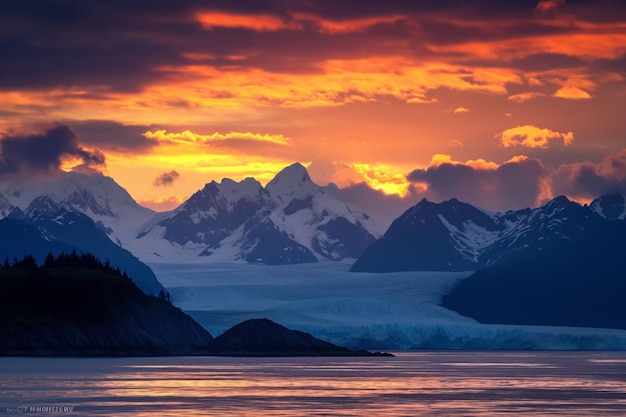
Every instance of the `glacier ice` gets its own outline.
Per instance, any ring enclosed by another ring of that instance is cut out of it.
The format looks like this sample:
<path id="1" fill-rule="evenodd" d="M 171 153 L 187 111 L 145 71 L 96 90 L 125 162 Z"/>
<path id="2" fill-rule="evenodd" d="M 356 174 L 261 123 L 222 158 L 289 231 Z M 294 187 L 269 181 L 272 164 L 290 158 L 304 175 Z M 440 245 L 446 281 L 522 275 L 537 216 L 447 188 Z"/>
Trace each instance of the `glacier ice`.
<path id="1" fill-rule="evenodd" d="M 241 321 L 252 318 L 269 318 L 289 328 L 308 332 L 319 338 L 352 348 L 399 350 L 406 349 L 471 349 L 626 350 L 626 331 L 622 330 L 533 326 L 485 325 L 438 306 L 441 297 L 459 280 L 469 276 L 471 272 L 428 272 L 362 273 L 348 272 L 350 261 L 313 264 L 273 266 L 240 264 L 151 264 L 157 277 L 170 292 L 174 304 L 182 308 L 215 336 Z"/>

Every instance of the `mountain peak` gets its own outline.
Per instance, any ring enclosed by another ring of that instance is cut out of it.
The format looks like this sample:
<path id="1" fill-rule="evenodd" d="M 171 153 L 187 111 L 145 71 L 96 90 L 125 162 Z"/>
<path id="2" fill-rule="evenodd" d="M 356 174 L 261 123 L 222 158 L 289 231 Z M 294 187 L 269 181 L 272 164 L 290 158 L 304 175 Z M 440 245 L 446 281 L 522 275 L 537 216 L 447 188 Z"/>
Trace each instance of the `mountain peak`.
<path id="1" fill-rule="evenodd" d="M 554 198 L 547 204 L 548 206 L 558 204 L 567 204 L 571 202 L 567 197 L 563 195 L 560 195 Z"/>
<path id="2" fill-rule="evenodd" d="M 297 162 L 283 169 L 266 185 L 266 189 L 271 193 L 277 195 L 282 195 L 284 194 L 291 195 L 296 191 L 306 186 L 308 189 L 311 185 L 315 186 L 306 169 L 302 164 Z"/>
<path id="3" fill-rule="evenodd" d="M 626 198 L 620 192 L 615 192 L 606 194 L 594 199 L 590 206 L 593 211 L 608 220 L 615 220 L 619 219 L 622 220 L 626 218 Z"/>

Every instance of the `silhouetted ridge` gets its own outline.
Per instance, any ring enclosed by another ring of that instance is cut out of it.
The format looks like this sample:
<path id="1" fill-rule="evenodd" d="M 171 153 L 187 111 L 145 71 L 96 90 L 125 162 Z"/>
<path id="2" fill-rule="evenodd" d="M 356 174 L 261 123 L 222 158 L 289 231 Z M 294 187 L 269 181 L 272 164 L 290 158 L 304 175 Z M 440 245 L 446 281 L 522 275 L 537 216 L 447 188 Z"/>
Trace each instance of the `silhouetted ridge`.
<path id="1" fill-rule="evenodd" d="M 544 253 L 525 261 L 505 263 L 478 271 L 458 284 L 449 294 L 443 297 L 442 306 L 485 323 L 576 326 L 626 329 L 626 232 L 626 221 L 614 221 L 586 234 L 583 238 L 570 242 L 565 242 Z"/>
<path id="2" fill-rule="evenodd" d="M 56 257 L 49 255 L 42 267 L 38 266 L 34 257 L 28 255 L 12 264 L 6 259 L 0 271 L 0 355 L 37 355 L 142 356 L 199 354 L 206 353 L 206 347 L 212 339 L 211 335 L 185 313 L 170 304 L 164 292 L 158 297 L 146 295 L 122 272 L 90 254 L 78 254 L 74 252 Z"/>

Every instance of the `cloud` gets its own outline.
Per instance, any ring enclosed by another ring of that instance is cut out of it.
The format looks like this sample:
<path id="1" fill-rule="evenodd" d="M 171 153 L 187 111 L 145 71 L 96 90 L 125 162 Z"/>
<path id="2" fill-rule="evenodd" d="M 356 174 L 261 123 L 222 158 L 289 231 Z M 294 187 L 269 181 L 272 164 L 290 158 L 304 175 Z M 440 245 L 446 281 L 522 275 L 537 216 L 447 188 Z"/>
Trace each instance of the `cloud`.
<path id="1" fill-rule="evenodd" d="M 589 93 L 577 87 L 571 86 L 564 86 L 559 89 L 555 92 L 554 97 L 566 99 L 572 99 L 576 100 L 585 99 L 590 99 L 593 97 Z"/>
<path id="2" fill-rule="evenodd" d="M 172 185 L 175 181 L 179 179 L 180 175 L 177 171 L 173 170 L 170 171 L 165 173 L 164 173 L 155 179 L 153 184 L 158 187 L 159 186 L 168 186 Z"/>
<path id="3" fill-rule="evenodd" d="M 524 93 L 520 93 L 512 95 L 507 98 L 508 100 L 513 101 L 520 103 L 540 97 L 545 96 L 545 94 L 540 92 L 522 92 Z"/>
<path id="4" fill-rule="evenodd" d="M 0 175 L 23 174 L 40 174 L 53 173 L 60 170 L 64 162 L 77 161 L 81 165 L 81 169 L 102 167 L 105 163 L 105 157 L 103 153 L 97 150 L 91 151 L 83 148 L 74 132 L 67 125 L 59 125 L 39 134 L 33 134 L 21 136 L 5 136 L 0 143 Z"/>
<path id="5" fill-rule="evenodd" d="M 340 187 L 344 187 L 363 181 L 363 177 L 357 173 L 355 169 L 347 163 L 331 161 L 323 157 L 317 157 L 307 166 L 307 170 L 312 178 L 317 184 L 324 185 L 332 183 Z"/>
<path id="6" fill-rule="evenodd" d="M 108 2 L 106 7 L 94 1 L 68 0 L 53 6 L 46 0 L 0 3 L 0 53 L 4 60 L 0 70 L 0 90 L 33 94 L 43 91 L 61 96 L 63 101 L 79 108 L 85 101 L 106 99 L 113 107 L 122 103 L 130 108 L 162 106 L 212 107 L 217 103 L 233 105 L 331 105 L 393 97 L 410 102 L 433 102 L 429 93 L 440 88 L 507 94 L 508 84 L 521 83 L 527 72 L 515 59 L 524 59 L 552 69 L 552 61 L 545 63 L 546 54 L 578 58 L 583 72 L 593 72 L 592 64 L 600 59 L 615 59 L 623 56 L 623 9 L 617 2 L 585 3 L 571 9 L 573 24 L 559 25 L 530 16 L 526 3 L 481 1 L 469 7 L 463 1 L 357 3 L 263 1 L 259 2 L 171 1 Z M 540 0 L 536 10 L 551 11 L 565 2 Z"/>
<path id="7" fill-rule="evenodd" d="M 470 112 L 470 109 L 461 106 L 456 108 L 455 107 L 454 112 L 453 110 L 454 114 L 457 114 Z"/>
<path id="8" fill-rule="evenodd" d="M 535 10 L 539 11 L 540 12 L 549 12 L 557 9 L 562 6 L 567 5 L 566 4 L 565 0 L 540 0 L 537 5 Z"/>
<path id="9" fill-rule="evenodd" d="M 278 17 L 267 14 L 237 14 L 221 12 L 201 12 L 196 14 L 196 18 L 206 30 L 212 30 L 217 27 L 228 28 L 242 28 L 260 32 L 269 31 L 276 31 L 290 29 L 301 29 L 301 26 L 295 22 L 288 22 Z"/>
<path id="10" fill-rule="evenodd" d="M 413 188 L 410 188 L 408 193 L 403 197 L 396 194 L 387 194 L 381 190 L 375 190 L 365 182 L 360 182 L 341 188 L 337 190 L 338 195 L 341 200 L 356 207 L 365 212 L 377 221 L 380 226 L 385 229 L 398 217 L 405 211 L 418 202 L 421 196 L 417 194 Z"/>
<path id="11" fill-rule="evenodd" d="M 564 146 L 570 145 L 574 141 L 574 136 L 572 132 L 563 133 L 545 128 L 541 128 L 531 125 L 524 125 L 508 129 L 494 136 L 499 139 L 501 146 L 505 147 L 522 146 L 532 148 L 539 148 L 548 149 L 550 141 L 562 141 Z"/>
<path id="12" fill-rule="evenodd" d="M 181 143 L 190 143 L 212 145 L 219 145 L 219 142 L 230 142 L 234 141 L 255 142 L 259 142 L 276 145 L 286 146 L 290 144 L 290 139 L 280 134 L 264 134 L 248 132 L 230 132 L 225 134 L 217 132 L 207 135 L 194 133 L 188 130 L 179 133 L 169 132 L 165 130 L 158 130 L 156 131 L 146 131 L 143 135 L 147 138 L 157 140 L 160 142 Z"/>
<path id="13" fill-rule="evenodd" d="M 142 153 L 151 149 L 157 146 L 158 142 L 143 135 L 145 131 L 151 128 L 151 126 L 126 124 L 110 120 L 87 120 L 75 121 L 69 120 L 65 122 L 71 126 L 72 130 L 81 138 L 81 142 L 86 145 L 93 146 L 106 151 L 110 151 L 118 153 Z"/>
<path id="14" fill-rule="evenodd" d="M 462 165 L 466 165 L 473 168 L 487 170 L 493 170 L 498 168 L 499 166 L 497 163 L 484 160 L 486 159 L 469 160 L 465 162 L 454 161 L 450 155 L 444 154 L 435 154 L 431 159 L 431 167 L 435 167 L 439 166 L 443 164 Z"/>
<path id="15" fill-rule="evenodd" d="M 445 158 L 440 156 L 437 163 L 427 168 L 414 170 L 406 178 L 414 184 L 426 188 L 422 193 L 425 197 L 437 201 L 447 200 L 451 198 L 457 198 L 486 209 L 499 211 L 539 205 L 547 198 L 551 196 L 549 186 L 549 172 L 538 159 L 520 156 L 511 159 L 499 165 L 492 162 L 480 161 L 472 161 L 465 163 L 450 161 L 442 162 Z"/>
<path id="16" fill-rule="evenodd" d="M 618 152 L 611 153 L 599 163 L 593 163 L 588 161 L 561 165 L 553 175 L 553 189 L 555 194 L 565 194 L 572 198 L 591 199 L 610 192 L 619 192 L 626 193 L 626 148 Z"/>

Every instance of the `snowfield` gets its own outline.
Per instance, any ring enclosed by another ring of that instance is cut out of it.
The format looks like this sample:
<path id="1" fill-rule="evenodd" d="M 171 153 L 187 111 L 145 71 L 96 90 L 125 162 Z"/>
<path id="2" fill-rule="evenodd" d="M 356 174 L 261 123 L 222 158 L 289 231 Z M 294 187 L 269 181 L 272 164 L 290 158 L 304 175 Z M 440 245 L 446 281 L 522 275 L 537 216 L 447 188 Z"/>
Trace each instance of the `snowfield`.
<path id="1" fill-rule="evenodd" d="M 428 272 L 364 273 L 348 272 L 351 261 L 277 266 L 238 264 L 175 264 L 155 263 L 150 265 L 160 281 L 170 292 L 173 303 L 189 314 L 215 336 L 241 321 L 252 318 L 269 318 L 289 328 L 308 332 L 317 337 L 352 348 L 384 349 L 510 349 L 583 350 L 626 350 L 626 330 L 528 326 L 485 325 L 438 306 L 440 299 L 458 280 L 469 276 L 472 272 Z"/>

